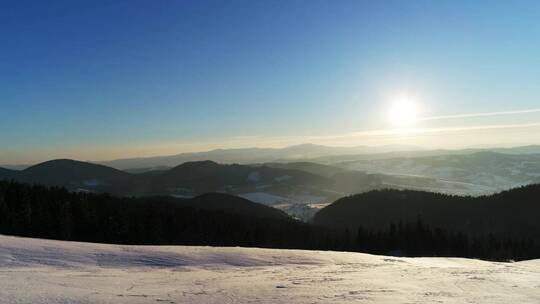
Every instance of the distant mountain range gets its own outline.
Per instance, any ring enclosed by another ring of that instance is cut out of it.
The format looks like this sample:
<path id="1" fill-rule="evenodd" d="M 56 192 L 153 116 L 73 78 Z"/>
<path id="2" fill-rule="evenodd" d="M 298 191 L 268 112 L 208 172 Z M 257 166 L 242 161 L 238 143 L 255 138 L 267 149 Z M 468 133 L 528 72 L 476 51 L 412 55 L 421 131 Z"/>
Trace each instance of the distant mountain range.
<path id="1" fill-rule="evenodd" d="M 540 154 L 510 154 L 484 151 L 468 154 L 457 154 L 414 157 L 401 157 L 381 159 L 369 159 L 338 162 L 333 164 L 344 169 L 368 172 L 373 172 L 395 176 L 428 178 L 436 180 L 442 185 L 446 184 L 456 191 L 439 191 L 448 193 L 477 195 L 492 193 L 523 185 L 540 182 Z M 434 186 L 426 184 L 427 188 L 417 188 L 423 190 L 429 190 Z"/>
<path id="2" fill-rule="evenodd" d="M 209 192 L 229 193 L 259 203 L 275 207 L 302 219 L 308 219 L 319 209 L 344 196 L 380 189 L 408 189 L 462 195 L 484 195 L 524 185 L 540 182 L 540 154 L 535 154 L 536 146 L 502 149 L 505 153 L 473 150 L 461 151 L 410 151 L 375 154 L 338 155 L 313 158 L 317 161 L 281 161 L 246 164 L 222 164 L 209 160 L 185 162 L 172 167 L 165 166 L 125 170 L 120 170 L 100 164 L 63 159 L 49 161 L 20 170 L 0 168 L 0 179 L 11 179 L 22 182 L 65 187 L 71 191 L 106 192 L 122 196 L 168 196 L 180 198 L 190 198 Z M 314 148 L 324 151 L 327 147 L 305 145 L 290 147 L 287 151 L 310 151 Z"/>
<path id="3" fill-rule="evenodd" d="M 431 156 L 471 154 L 486 151 L 507 154 L 540 154 L 540 145 L 534 145 L 505 148 L 475 148 L 451 150 L 447 149 L 426 149 L 418 146 L 408 145 L 365 146 L 345 147 L 339 147 L 309 144 L 302 144 L 281 148 L 251 148 L 229 149 L 219 149 L 203 152 L 183 153 L 175 155 L 150 157 L 130 158 L 105 161 L 88 161 L 90 162 L 104 165 L 132 173 L 138 173 L 157 170 L 165 170 L 186 162 L 190 162 L 210 160 L 221 164 L 250 164 L 279 162 L 283 163 L 296 162 L 312 162 L 324 164 L 331 164 L 346 161 L 398 158 L 411 158 Z M 13 170 L 23 170 L 30 165 L 13 165 L 5 164 L 0 167 Z"/>
<path id="4" fill-rule="evenodd" d="M 211 161 L 188 162 L 169 169 L 129 173 L 102 165 L 64 159 L 45 162 L 19 171 L 6 169 L 0 169 L 0 179 L 11 179 L 26 183 L 65 187 L 71 191 L 106 192 L 123 196 L 168 196 L 180 198 L 189 198 L 209 192 L 230 193 L 263 204 L 280 208 L 295 216 L 307 219 L 319 208 L 345 195 L 384 188 L 391 183 L 397 188 L 406 188 L 415 184 L 429 185 L 434 182 L 430 179 L 413 177 L 407 178 L 378 174 L 367 174 L 363 172 L 347 170 L 327 165 L 305 162 L 256 164 L 258 165 L 221 164 Z"/>
<path id="5" fill-rule="evenodd" d="M 210 192 L 216 192 L 233 194 L 267 205 L 277 205 L 291 213 L 303 212 L 301 207 L 298 211 L 288 210 L 292 205 L 322 202 L 326 204 L 346 194 L 334 191 L 335 183 L 331 177 L 315 174 L 305 171 L 296 169 L 294 163 L 289 169 L 285 166 L 280 168 L 264 165 L 256 165 L 252 166 L 235 164 L 230 165 L 217 163 L 210 161 L 187 162 L 166 170 L 144 171 L 140 173 L 129 173 L 102 165 L 64 159 L 49 161 L 21 170 L 0 169 L 0 179 L 8 179 L 33 184 L 41 184 L 51 186 L 62 186 L 72 191 L 87 192 L 106 192 L 122 196 L 169 196 L 179 198 L 190 198 Z M 344 171 L 342 169 L 321 165 L 312 164 L 330 170 Z M 307 163 L 304 167 L 310 167 Z"/>
<path id="6" fill-rule="evenodd" d="M 413 151 L 422 150 L 422 148 L 416 146 L 402 145 L 393 145 L 374 147 L 365 146 L 347 147 L 335 147 L 311 144 L 302 144 L 281 148 L 252 148 L 230 149 L 218 149 L 206 152 L 185 153 L 168 156 L 149 157 L 122 159 L 97 162 L 98 163 L 119 169 L 147 168 L 164 167 L 172 167 L 182 163 L 188 162 L 210 160 L 220 163 L 229 164 L 245 164 L 262 163 L 280 161 L 288 161 L 303 160 L 334 155 L 373 154 L 394 151 Z"/>
<path id="7" fill-rule="evenodd" d="M 320 163 L 334 163 L 338 161 L 351 160 L 380 159 L 404 157 L 412 157 L 465 154 L 487 151 L 505 154 L 540 154 L 540 145 L 534 145 L 506 148 L 483 148 L 450 150 L 446 149 L 431 150 L 416 146 L 410 145 L 363 146 L 347 147 L 338 147 L 310 144 L 303 144 L 280 148 L 253 148 L 231 149 L 218 149 L 206 152 L 185 153 L 168 156 L 148 157 L 123 159 L 95 162 L 104 165 L 123 170 L 130 169 L 144 169 L 148 170 L 173 167 L 181 163 L 208 160 L 225 164 L 247 164 L 277 162 L 291 162 L 306 161 Z"/>
<path id="8" fill-rule="evenodd" d="M 348 154 L 331 155 L 318 157 L 309 159 L 307 161 L 325 164 L 331 164 L 348 161 L 369 160 L 403 158 L 413 158 L 435 156 L 458 155 L 465 155 L 483 152 L 492 152 L 501 154 L 518 155 L 540 154 L 540 145 L 529 145 L 527 146 L 522 146 L 506 148 L 479 148 L 457 149 L 428 149 L 394 150 L 388 152 L 372 153 Z"/>

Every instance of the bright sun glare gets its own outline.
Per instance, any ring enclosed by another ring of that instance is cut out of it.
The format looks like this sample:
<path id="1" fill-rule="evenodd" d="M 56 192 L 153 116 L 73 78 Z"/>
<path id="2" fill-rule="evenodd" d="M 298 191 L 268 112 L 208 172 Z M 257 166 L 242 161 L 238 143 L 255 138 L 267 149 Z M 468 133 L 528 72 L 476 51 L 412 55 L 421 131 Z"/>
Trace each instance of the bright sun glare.
<path id="1" fill-rule="evenodd" d="M 413 99 L 409 98 L 399 98 L 394 101 L 391 105 L 389 109 L 389 121 L 395 126 L 400 128 L 413 126 L 417 120 L 419 110 L 418 105 Z"/>

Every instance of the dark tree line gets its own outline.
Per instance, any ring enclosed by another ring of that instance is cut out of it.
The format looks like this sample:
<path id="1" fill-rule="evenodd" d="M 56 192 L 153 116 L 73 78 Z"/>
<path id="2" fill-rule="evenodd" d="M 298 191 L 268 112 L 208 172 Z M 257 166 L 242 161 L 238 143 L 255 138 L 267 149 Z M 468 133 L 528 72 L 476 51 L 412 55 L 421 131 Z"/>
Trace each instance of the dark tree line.
<path id="1" fill-rule="evenodd" d="M 183 205 L 180 201 L 156 198 L 127 198 L 101 194 L 70 192 L 63 188 L 38 186 L 5 181 L 0 183 L 0 234 L 67 240 L 124 244 L 198 245 L 334 250 L 356 251 L 380 254 L 397 254 L 405 256 L 456 256 L 500 260 L 513 259 L 517 260 L 540 257 L 538 248 L 531 240 L 513 239 L 498 239 L 491 235 L 470 237 L 466 235 L 428 227 L 420 220 L 414 223 L 398 223 L 380 231 L 368 231 L 361 228 L 357 231 L 335 230 L 301 222 L 287 218 L 275 218 L 236 214 L 226 210 L 209 210 Z M 214 197 L 223 200 L 224 207 L 231 196 Z"/>
<path id="2" fill-rule="evenodd" d="M 354 237 L 349 238 L 349 250 L 379 254 L 389 254 L 411 256 L 467 257 L 501 261 L 508 260 L 522 260 L 540 257 L 540 251 L 532 239 L 520 238 L 522 239 L 498 238 L 492 234 L 471 236 L 461 232 L 451 232 L 438 228 L 431 228 L 420 219 L 415 222 L 406 224 L 391 224 L 387 229 L 380 231 L 367 231 L 360 227 Z M 346 229 L 345 236 L 350 234 Z"/>
<path id="3" fill-rule="evenodd" d="M 422 191 L 385 189 L 362 193 L 341 198 L 318 212 L 313 219 L 313 223 L 324 226 L 342 229 L 347 228 L 352 231 L 356 231 L 359 226 L 369 230 L 383 230 L 388 228 L 392 222 L 396 224 L 400 221 L 404 223 L 415 223 L 420 216 L 424 223 L 432 227 L 441 228 L 448 231 L 461 231 L 472 237 L 492 234 L 498 238 L 507 238 L 518 239 L 524 237 L 530 238 L 540 243 L 540 222 L 538 218 L 540 211 L 540 185 L 530 185 L 494 194 L 478 197 L 456 196 Z"/>

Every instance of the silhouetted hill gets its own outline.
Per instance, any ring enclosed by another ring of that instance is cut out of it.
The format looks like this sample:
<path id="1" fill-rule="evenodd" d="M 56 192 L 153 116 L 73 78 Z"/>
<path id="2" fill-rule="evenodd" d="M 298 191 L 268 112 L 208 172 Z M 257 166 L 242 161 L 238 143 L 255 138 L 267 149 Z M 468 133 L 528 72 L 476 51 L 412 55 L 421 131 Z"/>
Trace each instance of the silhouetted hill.
<path id="1" fill-rule="evenodd" d="M 19 172 L 16 179 L 22 181 L 32 183 L 48 185 L 63 186 L 72 189 L 81 187 L 87 189 L 104 189 L 108 186 L 121 180 L 129 177 L 128 173 L 115 169 L 101 165 L 78 161 L 67 159 L 59 159 L 45 162 L 32 166 Z"/>
<path id="2" fill-rule="evenodd" d="M 540 168 L 537 161 L 540 156 L 536 154 L 520 155 L 503 154 L 485 151 L 472 154 L 437 156 L 407 159 L 392 159 L 350 162 L 341 164 L 344 168 L 308 162 L 274 163 L 259 165 L 219 164 L 210 160 L 184 163 L 170 169 L 153 170 L 132 174 L 101 165 L 65 159 L 45 162 L 20 171 L 5 169 L 0 169 L 0 179 L 11 179 L 22 182 L 66 187 L 72 191 L 105 192 L 122 196 L 173 196 L 179 198 L 190 198 L 209 192 L 226 193 L 239 196 L 258 203 L 277 207 L 298 218 L 309 220 L 316 211 L 343 196 L 378 189 L 412 189 L 416 190 L 449 193 L 470 193 L 477 194 L 493 191 L 490 185 L 504 185 L 508 188 L 513 186 L 537 181 Z M 377 170 L 390 173 L 368 173 Z M 296 147 L 301 151 L 307 147 Z"/>
<path id="3" fill-rule="evenodd" d="M 150 196 L 134 198 L 129 198 L 138 201 L 143 201 L 149 204 L 169 204 L 173 206 L 179 206 L 211 211 L 215 211 L 252 217 L 274 219 L 291 219 L 291 217 L 286 213 L 278 209 L 270 207 L 233 195 L 222 193 L 210 192 L 191 198 L 178 198 L 171 196 Z"/>
<path id="4" fill-rule="evenodd" d="M 17 170 L 13 170 L 0 167 L 0 180 L 5 179 L 12 179 L 16 176 L 18 171 Z"/>
<path id="5" fill-rule="evenodd" d="M 529 237 L 540 241 L 540 223 L 537 218 L 540 213 L 540 185 L 530 185 L 489 196 L 475 197 L 463 197 L 418 191 L 402 190 L 386 190 L 374 191 L 342 198 L 319 211 L 313 218 L 313 223 L 329 227 L 354 231 L 361 226 L 368 229 L 383 229 L 393 223 L 408 223 L 416 221 L 420 218 L 429 225 L 455 231 L 465 232 L 471 234 L 485 234 L 490 233 L 502 236 L 512 236 Z"/>
<path id="6" fill-rule="evenodd" d="M 328 165 L 320 164 L 312 162 L 291 162 L 289 163 L 265 163 L 264 165 L 272 168 L 276 168 L 287 169 L 298 170 L 326 177 L 331 177 L 336 174 L 345 171 L 345 169 Z"/>
<path id="7" fill-rule="evenodd" d="M 115 169 L 101 165 L 67 159 L 58 159 L 41 163 L 27 168 L 23 170 L 11 170 L 0 168 L 0 180 L 7 180 L 11 179 L 22 182 L 55 186 L 62 186 L 72 190 L 107 191 L 115 184 L 122 182 L 130 177 L 128 173 Z"/>
<path id="8" fill-rule="evenodd" d="M 314 186 L 326 184 L 327 180 L 323 177 L 297 170 L 270 168 L 266 166 L 256 167 L 235 164 L 231 165 L 225 165 L 216 163 L 212 161 L 202 161 L 198 162 L 188 162 L 175 167 L 154 176 L 150 182 L 146 192 L 152 194 L 161 194 L 194 195 L 210 192 L 238 192 L 243 190 L 250 191 L 256 186 L 275 187 Z"/>
<path id="9" fill-rule="evenodd" d="M 179 203 L 180 205 L 209 210 L 223 211 L 248 216 L 252 216 L 264 218 L 284 219 L 289 217 L 286 213 L 280 210 L 260 204 L 252 202 L 246 199 L 232 195 L 220 193 L 208 193 L 189 199 L 184 200 Z"/>
<path id="10" fill-rule="evenodd" d="M 0 179 L 12 179 L 23 182 L 66 187 L 71 190 L 85 190 L 99 192 L 109 192 L 115 194 L 127 196 L 139 196 L 172 195 L 179 197 L 191 197 L 209 192 L 220 192 L 239 193 L 255 191 L 259 187 L 270 188 L 276 191 L 302 186 L 311 187 L 319 187 L 330 184 L 328 180 L 321 176 L 298 170 L 271 168 L 267 166 L 227 165 L 220 164 L 210 161 L 187 162 L 167 170 L 153 170 L 135 174 L 129 173 L 105 166 L 96 164 L 66 159 L 59 159 L 38 164 L 21 171 L 4 169 L 0 170 Z"/>
<path id="11" fill-rule="evenodd" d="M 171 167 L 167 166 L 159 166 L 155 167 L 137 168 L 126 169 L 122 170 L 122 171 L 133 174 L 137 174 L 151 172 L 162 172 L 171 169 Z"/>

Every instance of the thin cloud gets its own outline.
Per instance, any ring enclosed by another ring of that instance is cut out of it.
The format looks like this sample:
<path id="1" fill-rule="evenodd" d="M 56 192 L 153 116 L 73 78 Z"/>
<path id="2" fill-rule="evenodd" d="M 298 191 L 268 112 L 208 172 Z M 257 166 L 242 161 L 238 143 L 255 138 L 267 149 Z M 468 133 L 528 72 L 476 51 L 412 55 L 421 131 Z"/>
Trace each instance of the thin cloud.
<path id="1" fill-rule="evenodd" d="M 414 135 L 445 133 L 465 133 L 471 131 L 503 129 L 531 128 L 540 127 L 540 122 L 532 122 L 534 123 L 512 124 L 477 125 L 475 126 L 428 128 L 394 129 L 386 129 L 362 131 L 330 135 L 278 136 L 273 136 L 269 137 L 263 136 L 258 137 L 262 143 L 289 143 L 293 144 L 301 142 L 308 142 L 312 141 L 316 143 L 318 142 L 336 139 L 368 138 L 387 137 L 391 136 Z"/>
<path id="2" fill-rule="evenodd" d="M 533 127 L 540 127 L 540 122 L 533 122 L 535 123 L 513 124 L 483 125 L 460 127 L 429 128 L 398 129 L 380 130 L 357 132 L 340 135 L 335 137 L 349 137 L 372 136 L 382 136 L 393 135 L 414 134 L 435 133 L 450 132 L 462 132 L 479 130 L 502 129 L 528 128 Z"/>
<path id="3" fill-rule="evenodd" d="M 154 142 L 144 143 L 134 146 L 130 145 L 120 146 L 81 146 L 63 147 L 62 152 L 51 149 L 45 149 L 28 151 L 10 150 L 0 150 L 0 163 L 19 163 L 28 164 L 52 158 L 68 158 L 102 160 L 136 157 L 143 157 L 179 154 L 177 153 L 207 151 L 219 148 L 249 148 L 253 147 L 268 148 L 278 148 L 307 142 L 317 144 L 339 146 L 350 146 L 363 145 L 376 146 L 385 144 L 402 143 L 430 146 L 431 141 L 426 142 L 418 141 L 422 137 L 431 137 L 443 138 L 447 141 L 435 145 L 447 148 L 451 147 L 457 148 L 464 145 L 449 145 L 453 136 L 460 136 L 470 133 L 497 130 L 489 134 L 500 135 L 505 134 L 502 130 L 515 130 L 521 128 L 527 130 L 529 140 L 522 139 L 523 143 L 532 143 L 530 139 L 534 137 L 534 144 L 540 139 L 537 134 L 540 134 L 536 128 L 540 128 L 540 122 L 530 122 L 532 123 L 483 125 L 431 128 L 391 129 L 370 130 L 337 134 L 319 135 L 306 135 L 272 136 L 258 135 L 227 138 L 221 140 L 166 142 Z M 499 139 L 489 144 L 498 144 L 505 145 L 515 138 Z M 481 139 L 490 139 L 488 135 Z M 460 137 L 459 143 L 464 139 Z M 406 137 L 406 142 L 402 141 Z"/>
<path id="4" fill-rule="evenodd" d="M 419 118 L 418 120 L 421 121 L 440 120 L 447 119 L 464 118 L 485 117 L 490 116 L 494 116 L 511 115 L 520 114 L 535 113 L 540 112 L 540 108 L 535 109 L 517 110 L 511 111 L 489 112 L 480 113 L 460 114 L 452 115 L 436 116 Z"/>

